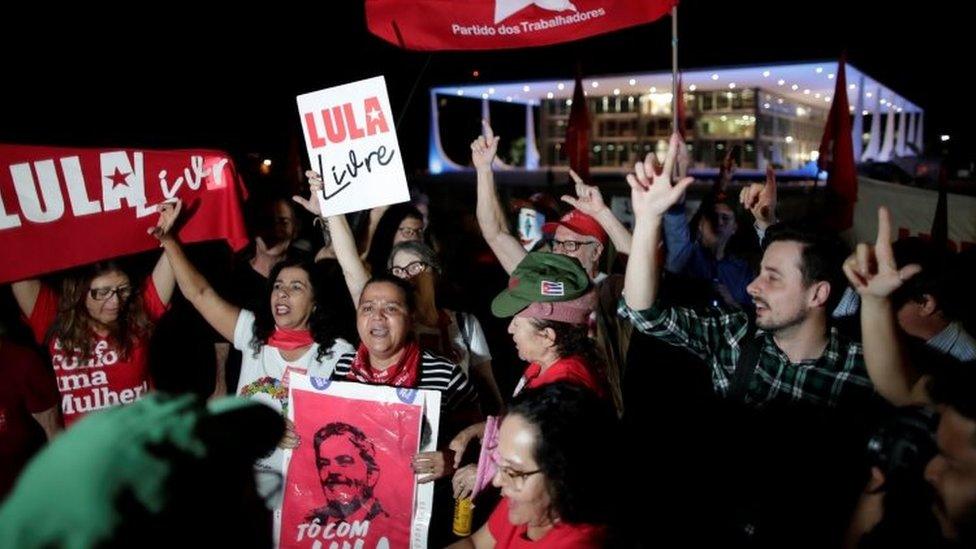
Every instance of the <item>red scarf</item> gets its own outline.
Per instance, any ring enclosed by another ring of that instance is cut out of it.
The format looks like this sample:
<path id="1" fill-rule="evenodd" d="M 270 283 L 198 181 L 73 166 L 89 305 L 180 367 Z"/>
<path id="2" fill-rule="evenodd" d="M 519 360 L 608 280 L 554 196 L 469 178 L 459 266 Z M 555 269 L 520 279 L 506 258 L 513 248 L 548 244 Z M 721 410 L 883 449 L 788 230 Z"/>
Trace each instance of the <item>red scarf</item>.
<path id="1" fill-rule="evenodd" d="M 414 341 L 410 341 L 404 348 L 400 358 L 392 365 L 385 370 L 381 371 L 374 370 L 370 365 L 368 349 L 361 343 L 358 348 L 347 379 L 354 381 L 371 384 L 399 387 L 415 387 L 418 379 L 421 354 L 419 345 Z"/>
<path id="2" fill-rule="evenodd" d="M 294 330 L 281 328 L 276 326 L 274 331 L 268 339 L 266 344 L 271 347 L 286 351 L 293 350 L 312 345 L 314 340 L 309 330 Z"/>

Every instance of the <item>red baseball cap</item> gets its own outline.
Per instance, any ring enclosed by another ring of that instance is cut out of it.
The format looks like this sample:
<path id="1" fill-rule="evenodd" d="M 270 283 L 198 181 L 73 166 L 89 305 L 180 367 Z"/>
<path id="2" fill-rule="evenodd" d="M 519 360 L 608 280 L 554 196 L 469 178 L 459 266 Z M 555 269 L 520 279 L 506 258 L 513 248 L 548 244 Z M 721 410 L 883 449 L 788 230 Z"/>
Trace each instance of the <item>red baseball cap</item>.
<path id="1" fill-rule="evenodd" d="M 603 246 L 607 246 L 608 235 L 598 222 L 592 217 L 574 208 L 567 213 L 557 222 L 550 222 L 543 225 L 543 233 L 548 237 L 552 237 L 559 226 L 562 226 L 578 234 L 593 237 L 600 241 Z"/>

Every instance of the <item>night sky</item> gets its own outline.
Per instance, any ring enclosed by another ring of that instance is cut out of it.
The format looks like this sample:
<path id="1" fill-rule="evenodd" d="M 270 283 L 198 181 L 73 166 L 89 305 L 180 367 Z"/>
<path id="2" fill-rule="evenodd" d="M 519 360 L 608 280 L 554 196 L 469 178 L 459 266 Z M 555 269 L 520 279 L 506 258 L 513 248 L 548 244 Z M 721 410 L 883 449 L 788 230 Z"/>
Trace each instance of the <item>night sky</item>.
<path id="1" fill-rule="evenodd" d="M 300 137 L 295 95 L 379 74 L 386 76 L 393 108 L 404 119 L 398 128 L 408 172 L 425 167 L 429 86 L 450 83 L 572 77 L 578 62 L 586 76 L 670 69 L 670 19 L 566 45 L 515 51 L 426 53 L 398 50 L 367 33 L 362 1 L 331 0 L 305 10 L 280 6 L 228 11 L 160 5 L 140 7 L 141 18 L 122 17 L 136 9 L 104 13 L 64 11 L 9 18 L 1 42 L 4 59 L 3 100 L 0 104 L 0 142 L 59 145 L 176 148 L 201 147 L 227 149 L 240 159 L 251 153 L 283 159 L 291 142 Z M 973 158 L 973 110 L 957 106 L 971 101 L 965 90 L 971 69 L 968 18 L 948 2 L 927 2 L 928 12 L 915 12 L 888 2 L 723 2 L 687 0 L 680 8 L 680 65 L 689 68 L 834 59 L 846 48 L 850 62 L 927 110 L 925 126 L 929 144 L 941 134 L 950 134 L 954 157 Z M 416 93 L 408 104 L 408 96 L 416 82 Z"/>

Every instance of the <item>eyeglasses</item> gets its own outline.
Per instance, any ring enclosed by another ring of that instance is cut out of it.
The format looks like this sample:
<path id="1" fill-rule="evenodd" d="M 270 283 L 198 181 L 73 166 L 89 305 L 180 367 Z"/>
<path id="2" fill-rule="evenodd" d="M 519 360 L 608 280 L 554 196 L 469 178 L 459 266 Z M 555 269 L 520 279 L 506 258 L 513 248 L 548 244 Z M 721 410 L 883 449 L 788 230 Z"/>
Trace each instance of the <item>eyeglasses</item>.
<path id="1" fill-rule="evenodd" d="M 390 270 L 391 274 L 399 278 L 407 278 L 415 276 L 427 270 L 430 266 L 428 263 L 418 260 L 401 267 L 399 266 L 393 266 Z"/>
<path id="2" fill-rule="evenodd" d="M 97 301 L 104 301 L 110 299 L 113 295 L 117 295 L 120 300 L 125 300 L 132 294 L 132 288 L 129 286 L 119 286 L 121 287 L 111 288 L 104 287 L 98 288 L 91 288 L 89 291 L 90 296 Z"/>
<path id="3" fill-rule="evenodd" d="M 422 238 L 424 230 L 423 228 L 400 227 L 396 230 L 405 237 L 408 238 Z"/>
<path id="4" fill-rule="evenodd" d="M 527 478 L 531 476 L 542 472 L 542 468 L 532 471 L 520 471 L 500 464 L 497 446 L 488 448 L 490 458 L 497 472 L 501 474 L 511 485 L 514 490 L 523 490 Z"/>
<path id="5" fill-rule="evenodd" d="M 552 239 L 551 242 L 553 251 L 561 248 L 568 252 L 577 252 L 581 246 L 591 244 L 596 244 L 596 242 L 588 241 L 576 241 L 568 240 L 564 241 Z"/>

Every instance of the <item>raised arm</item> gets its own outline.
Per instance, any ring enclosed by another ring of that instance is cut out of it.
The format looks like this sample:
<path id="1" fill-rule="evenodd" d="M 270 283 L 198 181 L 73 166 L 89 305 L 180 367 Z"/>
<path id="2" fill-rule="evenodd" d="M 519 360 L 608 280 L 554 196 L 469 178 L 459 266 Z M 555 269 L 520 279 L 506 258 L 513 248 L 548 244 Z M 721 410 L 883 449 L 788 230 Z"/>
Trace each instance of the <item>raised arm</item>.
<path id="1" fill-rule="evenodd" d="M 477 175 L 477 199 L 476 214 L 479 226 L 486 241 L 507 273 L 511 273 L 527 254 L 518 239 L 510 233 L 504 212 L 498 198 L 492 170 L 492 163 L 496 155 L 499 138 L 495 136 L 488 122 L 483 120 L 484 134 L 471 143 L 472 159 Z"/>
<path id="2" fill-rule="evenodd" d="M 928 398 L 924 382 L 908 361 L 901 345 L 897 324 L 889 296 L 909 278 L 921 270 L 918 265 L 909 265 L 899 269 L 896 264 L 891 243 L 890 214 L 883 206 L 878 213 L 878 235 L 874 246 L 864 243 L 858 245 L 855 253 L 844 262 L 844 271 L 852 286 L 861 297 L 861 321 L 864 358 L 867 371 L 878 393 L 897 406 L 927 402 Z"/>
<path id="3" fill-rule="evenodd" d="M 172 297 L 176 284 L 175 275 L 171 265 L 164 252 L 159 258 L 151 274 L 153 284 L 162 303 L 167 305 Z M 155 227 L 150 228 L 148 232 L 153 235 L 169 233 L 178 217 L 182 205 L 179 201 L 170 200 L 162 203 L 157 208 L 159 212 L 159 218 Z"/>
<path id="4" fill-rule="evenodd" d="M 668 209 L 679 201 L 693 179 L 685 177 L 672 186 L 672 173 L 679 136 L 673 133 L 663 168 L 659 167 L 652 152 L 643 161 L 635 164 L 635 173 L 627 175 L 627 182 L 631 186 L 632 206 L 635 217 L 635 226 L 632 243 L 632 252 L 627 265 L 625 277 L 624 296 L 627 306 L 635 310 L 648 309 L 655 303 L 660 279 L 660 267 L 657 255 L 657 249 L 661 239 L 662 218 Z"/>
<path id="5" fill-rule="evenodd" d="M 220 297 L 202 274 L 196 269 L 186 256 L 182 247 L 176 238 L 168 229 L 173 226 L 170 222 L 165 231 L 159 225 L 153 233 L 159 240 L 174 273 L 176 282 L 184 295 L 210 325 L 227 340 L 233 341 L 235 328 L 241 309 Z M 179 212 L 181 203 L 177 202 L 173 214 L 174 221 Z"/>
<path id="6" fill-rule="evenodd" d="M 575 184 L 576 198 L 565 194 L 561 199 L 582 212 L 594 218 L 607 233 L 618 252 L 629 255 L 631 248 L 631 234 L 607 206 L 598 187 L 586 184 L 576 172 L 570 169 L 569 173 Z"/>
<path id="7" fill-rule="evenodd" d="M 766 171 L 766 184 L 752 184 L 743 188 L 740 192 L 740 203 L 751 212 L 755 221 L 754 225 L 761 242 L 764 237 L 766 229 L 771 225 L 776 223 L 777 187 L 775 172 L 772 166 L 768 165 Z"/>
<path id="8" fill-rule="evenodd" d="M 328 216 L 327 220 L 333 250 L 342 270 L 353 304 L 357 304 L 362 291 L 370 277 L 367 267 L 357 251 L 355 239 L 344 215 Z M 309 199 L 294 195 L 294 200 L 316 216 L 321 215 L 321 210 L 316 195 L 322 191 L 322 178 L 315 172 L 310 170 L 305 173 L 309 180 L 311 195 Z"/>

